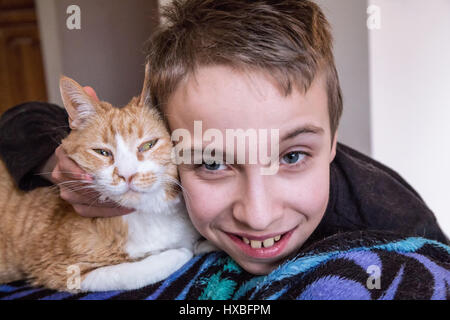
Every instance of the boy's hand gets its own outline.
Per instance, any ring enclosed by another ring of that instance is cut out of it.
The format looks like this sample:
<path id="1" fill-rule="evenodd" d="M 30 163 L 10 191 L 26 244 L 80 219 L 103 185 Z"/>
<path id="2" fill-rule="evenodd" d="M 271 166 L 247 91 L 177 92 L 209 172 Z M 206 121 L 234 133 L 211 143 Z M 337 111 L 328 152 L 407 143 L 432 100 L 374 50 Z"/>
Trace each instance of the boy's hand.
<path id="1" fill-rule="evenodd" d="M 68 157 L 60 145 L 55 151 L 54 155 L 48 162 L 55 163 L 50 179 L 54 184 L 59 185 L 61 198 L 70 203 L 78 214 L 85 217 L 107 217 L 118 216 L 130 213 L 135 209 L 120 207 L 114 202 L 101 202 L 97 200 L 100 194 L 96 191 L 90 188 L 82 188 L 87 186 L 92 182 L 92 178 L 77 165 L 73 160 Z M 97 101 L 99 100 L 94 90 L 90 87 L 84 87 L 85 92 Z"/>

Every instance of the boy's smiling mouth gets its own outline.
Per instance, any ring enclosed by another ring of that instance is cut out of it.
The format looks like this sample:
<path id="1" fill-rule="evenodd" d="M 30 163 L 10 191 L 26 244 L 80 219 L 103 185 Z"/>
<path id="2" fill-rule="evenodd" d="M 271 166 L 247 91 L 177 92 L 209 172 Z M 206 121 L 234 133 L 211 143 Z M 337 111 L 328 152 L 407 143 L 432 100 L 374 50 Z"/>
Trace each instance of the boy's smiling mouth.
<path id="1" fill-rule="evenodd" d="M 225 232 L 228 236 L 237 246 L 243 253 L 251 257 L 256 258 L 272 258 L 277 256 L 281 254 L 286 246 L 288 242 L 290 237 L 294 231 L 298 227 L 296 227 L 286 232 L 283 232 L 271 234 L 263 236 L 256 236 L 248 234 L 236 233 L 231 233 Z"/>

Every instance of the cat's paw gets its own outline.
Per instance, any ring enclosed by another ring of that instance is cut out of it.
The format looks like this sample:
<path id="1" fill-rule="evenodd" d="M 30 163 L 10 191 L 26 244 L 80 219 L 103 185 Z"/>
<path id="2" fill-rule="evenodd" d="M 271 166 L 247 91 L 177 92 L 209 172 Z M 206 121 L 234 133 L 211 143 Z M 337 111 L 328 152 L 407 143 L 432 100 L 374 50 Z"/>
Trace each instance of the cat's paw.
<path id="1" fill-rule="evenodd" d="M 81 288 L 80 288 L 82 292 L 88 292 L 105 291 L 121 289 L 126 289 L 126 287 L 121 283 L 119 267 L 113 266 L 107 266 L 105 267 L 97 268 L 87 274 L 83 281 L 81 283 Z M 120 264 L 116 266 L 121 266 Z"/>
<path id="2" fill-rule="evenodd" d="M 164 258 L 167 262 L 167 267 L 168 275 L 174 272 L 180 268 L 185 264 L 191 259 L 192 259 L 194 254 L 193 254 L 192 250 L 191 250 L 187 248 L 180 248 L 176 249 L 171 249 L 161 253 L 160 256 Z"/>
<path id="3" fill-rule="evenodd" d="M 171 249 L 164 252 L 171 256 L 174 259 L 180 261 L 187 261 L 193 258 L 193 251 L 187 248 L 179 248 L 177 249 Z"/>
<path id="4" fill-rule="evenodd" d="M 99 291 L 122 290 L 133 290 L 164 280 L 188 262 L 193 256 L 193 252 L 187 248 L 179 248 L 164 251 L 158 254 L 149 256 L 139 261 L 134 262 L 130 262 L 109 266 L 101 267 L 89 272 L 81 284 L 81 291 Z"/>
<path id="5" fill-rule="evenodd" d="M 194 255 L 198 255 L 200 254 L 207 253 L 215 251 L 220 251 L 220 249 L 218 248 L 209 241 L 207 240 L 200 240 L 198 241 L 197 241 L 194 247 Z"/>

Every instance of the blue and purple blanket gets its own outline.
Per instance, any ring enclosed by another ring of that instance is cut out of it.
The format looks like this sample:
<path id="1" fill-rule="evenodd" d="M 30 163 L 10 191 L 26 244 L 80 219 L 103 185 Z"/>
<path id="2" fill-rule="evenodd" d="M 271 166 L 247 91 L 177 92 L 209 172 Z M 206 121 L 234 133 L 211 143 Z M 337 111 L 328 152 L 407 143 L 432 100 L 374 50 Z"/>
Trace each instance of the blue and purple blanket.
<path id="1" fill-rule="evenodd" d="M 222 252 L 215 252 L 196 256 L 179 270 L 164 281 L 133 291 L 116 291 L 74 294 L 31 287 L 22 281 L 0 286 L 0 300 L 25 299 L 96 299 L 100 300 L 109 299 L 190 299 L 194 300 L 261 299 L 338 299 L 388 300 L 395 299 L 450 299 L 450 247 L 439 242 L 419 237 L 400 237 L 390 234 L 375 232 L 354 232 L 338 234 L 320 241 L 309 247 L 301 250 L 297 255 L 266 276 L 255 276 L 244 271 L 228 256 Z"/>

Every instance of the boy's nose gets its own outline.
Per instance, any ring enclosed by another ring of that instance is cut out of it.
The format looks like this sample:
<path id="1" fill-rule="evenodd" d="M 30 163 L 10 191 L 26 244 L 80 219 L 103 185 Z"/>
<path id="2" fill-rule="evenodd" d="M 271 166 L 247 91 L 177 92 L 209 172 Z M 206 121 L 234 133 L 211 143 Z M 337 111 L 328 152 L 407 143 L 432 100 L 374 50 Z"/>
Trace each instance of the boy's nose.
<path id="1" fill-rule="evenodd" d="M 278 205 L 277 197 L 276 193 L 272 192 L 267 188 L 269 181 L 262 176 L 262 178 L 257 181 L 248 181 L 245 192 L 241 192 L 240 200 L 236 202 L 233 208 L 233 212 L 234 218 L 249 228 L 256 231 L 262 231 L 266 230 L 276 221 L 282 216 L 282 206 Z"/>

